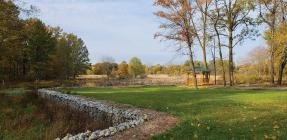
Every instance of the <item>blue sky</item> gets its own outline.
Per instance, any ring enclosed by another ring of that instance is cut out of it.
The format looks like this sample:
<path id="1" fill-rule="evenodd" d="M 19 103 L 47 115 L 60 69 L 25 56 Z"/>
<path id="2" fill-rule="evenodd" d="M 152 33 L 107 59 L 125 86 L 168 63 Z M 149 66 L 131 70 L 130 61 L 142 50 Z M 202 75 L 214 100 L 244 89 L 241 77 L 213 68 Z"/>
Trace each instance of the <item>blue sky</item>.
<path id="1" fill-rule="evenodd" d="M 125 60 L 127 61 L 134 56 L 138 57 L 147 65 L 158 64 L 181 63 L 187 59 L 185 56 L 181 56 L 174 53 L 172 47 L 166 47 L 171 45 L 170 44 L 161 42 L 153 38 L 154 33 L 158 31 L 159 21 L 152 13 L 156 11 L 156 7 L 153 6 L 153 0 L 24 0 L 27 4 L 31 4 L 39 8 L 40 10 L 37 17 L 43 20 L 47 24 L 53 26 L 60 26 L 65 31 L 74 33 L 84 40 L 89 50 L 91 62 L 94 63 L 101 61 L 102 58 L 109 56 L 114 58 L 118 62 Z M 264 46 L 265 43 L 261 36 L 254 41 L 249 40 L 241 46 L 235 47 L 235 60 L 239 61 L 246 56 L 251 49 L 258 46 Z M 197 50 L 196 58 L 200 60 L 201 58 L 201 52 Z"/>

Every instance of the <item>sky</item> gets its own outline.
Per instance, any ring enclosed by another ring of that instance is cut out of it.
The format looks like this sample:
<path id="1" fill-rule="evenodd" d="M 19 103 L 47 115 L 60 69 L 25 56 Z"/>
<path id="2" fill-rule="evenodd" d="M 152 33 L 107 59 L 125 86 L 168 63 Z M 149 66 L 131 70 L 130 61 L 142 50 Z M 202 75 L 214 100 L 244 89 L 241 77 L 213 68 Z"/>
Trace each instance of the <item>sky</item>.
<path id="1" fill-rule="evenodd" d="M 160 20 L 153 13 L 157 11 L 157 9 L 153 4 L 153 0 L 23 0 L 27 4 L 31 4 L 35 6 L 40 10 L 37 16 L 48 25 L 53 26 L 59 26 L 66 32 L 73 33 L 84 40 L 90 54 L 90 59 L 92 63 L 96 63 L 107 57 L 113 57 L 117 62 L 128 61 L 135 56 L 141 59 L 143 63 L 148 65 L 159 64 L 180 64 L 187 60 L 186 56 L 179 55 L 174 52 L 174 48 L 171 43 L 160 42 L 160 41 L 154 38 L 154 34 L 159 31 Z M 265 43 L 262 37 L 257 37 L 256 40 L 248 40 L 241 46 L 235 47 L 235 61 L 241 61 L 254 47 L 265 46 Z M 201 60 L 202 56 L 200 51 L 196 51 L 196 59 Z M 198 47 L 197 50 L 201 50 Z"/>

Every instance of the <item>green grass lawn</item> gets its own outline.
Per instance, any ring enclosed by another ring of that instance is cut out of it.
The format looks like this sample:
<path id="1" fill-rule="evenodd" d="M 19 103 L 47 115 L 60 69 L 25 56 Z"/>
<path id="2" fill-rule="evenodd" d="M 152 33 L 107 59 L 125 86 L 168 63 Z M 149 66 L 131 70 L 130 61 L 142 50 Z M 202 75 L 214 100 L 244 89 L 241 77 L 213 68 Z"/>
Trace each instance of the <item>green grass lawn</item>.
<path id="1" fill-rule="evenodd" d="M 173 139 L 177 140 L 190 139 L 215 139 L 219 140 L 228 139 L 287 139 L 287 91 L 273 90 L 250 90 L 228 89 L 202 89 L 198 91 L 195 91 L 191 89 L 175 87 L 142 87 L 138 88 L 122 88 L 100 89 L 95 88 L 79 89 L 64 89 L 74 93 L 102 100 L 109 100 L 121 103 L 128 104 L 138 107 L 152 109 L 159 111 L 168 112 L 182 118 L 182 123 L 178 126 L 161 135 L 154 136 L 152 139 Z"/>

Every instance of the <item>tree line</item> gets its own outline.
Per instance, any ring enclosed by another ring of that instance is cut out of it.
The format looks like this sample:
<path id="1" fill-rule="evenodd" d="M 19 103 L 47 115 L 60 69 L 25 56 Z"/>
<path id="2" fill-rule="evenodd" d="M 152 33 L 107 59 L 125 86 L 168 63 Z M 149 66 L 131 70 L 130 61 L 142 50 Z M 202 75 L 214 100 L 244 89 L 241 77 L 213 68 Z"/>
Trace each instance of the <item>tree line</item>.
<path id="1" fill-rule="evenodd" d="M 0 60 L 0 78 L 2 82 L 7 81 L 28 81 L 54 79 L 68 79 L 73 78 L 77 75 L 85 72 L 85 71 L 89 65 L 88 50 L 83 40 L 74 34 L 63 32 L 60 27 L 52 27 L 45 24 L 39 19 L 29 17 L 25 19 L 21 18 L 21 14 L 26 14 L 24 9 L 12 1 L 0 0 L 0 53 L 1 51 Z"/>
<path id="2" fill-rule="evenodd" d="M 106 75 L 108 79 L 120 79 L 118 80 L 125 79 L 140 78 L 144 78 L 148 75 L 165 74 L 165 75 L 174 76 L 178 76 L 185 75 L 188 73 L 186 72 L 190 70 L 190 62 L 186 61 L 182 64 L 169 64 L 165 65 L 157 64 L 148 66 L 148 65 L 143 64 L 139 58 L 135 57 L 131 58 L 131 59 L 128 64 L 125 60 L 120 63 L 116 63 L 113 58 L 109 57 L 107 60 L 106 58 L 101 62 L 91 65 L 91 66 L 87 72 L 87 74 L 92 75 Z M 218 70 L 218 74 L 222 75 L 219 65 L 219 61 L 220 60 L 216 59 L 216 66 L 215 66 Z M 199 61 L 195 61 L 194 63 L 196 67 L 204 66 L 205 65 L 203 62 Z M 213 63 L 213 61 L 208 61 L 210 62 L 207 62 L 208 67 L 210 67 L 211 71 L 214 72 Z M 228 64 L 228 61 L 224 61 L 225 64 Z"/>
<path id="3" fill-rule="evenodd" d="M 105 75 L 106 75 L 109 80 L 110 78 L 117 79 L 123 79 L 136 78 L 140 77 L 141 78 L 145 77 L 146 72 L 145 74 L 146 65 L 142 64 L 141 60 L 139 58 L 135 57 L 133 57 L 128 63 L 124 61 L 118 64 L 113 61 L 115 60 L 111 59 L 112 58 L 102 60 L 102 62 L 92 65 L 88 73 L 88 74 Z"/>
<path id="4" fill-rule="evenodd" d="M 161 31 L 155 34 L 155 37 L 165 41 L 171 41 L 175 43 L 175 46 L 178 46 L 177 51 L 185 55 L 189 56 L 191 68 L 194 70 L 194 55 L 196 53 L 194 47 L 199 45 L 202 50 L 203 62 L 207 68 L 207 55 L 206 50 L 210 47 L 215 47 L 214 50 L 213 57 L 218 56 L 221 62 L 222 73 L 228 72 L 228 81 L 224 74 L 223 74 L 224 86 L 228 82 L 230 86 L 234 85 L 234 73 L 235 67 L 233 58 L 235 53 L 234 48 L 243 43 L 246 39 L 255 38 L 258 36 L 258 28 L 261 24 L 267 27 L 265 32 L 264 37 L 268 43 L 268 51 L 270 75 L 269 81 L 272 85 L 275 84 L 275 75 L 277 75 L 277 84 L 281 86 L 284 69 L 286 65 L 286 55 L 287 51 L 286 34 L 286 11 L 287 2 L 283 0 L 196 0 L 192 1 L 188 0 L 155 0 L 154 5 L 163 8 L 154 14 L 162 20 L 160 27 Z M 228 70 L 225 69 L 223 49 L 227 49 L 228 61 Z M 197 88 L 197 79 L 194 71 L 193 78 L 195 84 L 195 88 Z M 278 71 L 275 72 L 276 66 Z"/>

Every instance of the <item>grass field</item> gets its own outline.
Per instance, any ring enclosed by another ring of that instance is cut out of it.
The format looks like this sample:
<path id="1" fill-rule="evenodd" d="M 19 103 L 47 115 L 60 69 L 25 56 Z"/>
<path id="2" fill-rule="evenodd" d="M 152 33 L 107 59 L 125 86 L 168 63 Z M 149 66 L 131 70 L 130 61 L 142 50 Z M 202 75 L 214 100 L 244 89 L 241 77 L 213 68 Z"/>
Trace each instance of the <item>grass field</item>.
<path id="1" fill-rule="evenodd" d="M 251 90 L 229 89 L 203 89 L 196 91 L 187 88 L 171 87 L 141 87 L 139 88 L 123 88 L 101 89 L 92 88 L 82 89 L 65 89 L 66 91 L 103 100 L 109 100 L 121 103 L 128 104 L 138 107 L 152 109 L 159 111 L 168 112 L 177 116 L 182 119 L 182 123 L 178 126 L 161 135 L 154 136 L 152 139 L 172 139 L 176 140 L 193 139 L 215 139 L 219 140 L 228 139 L 287 139 L 287 91 L 273 90 Z"/>

